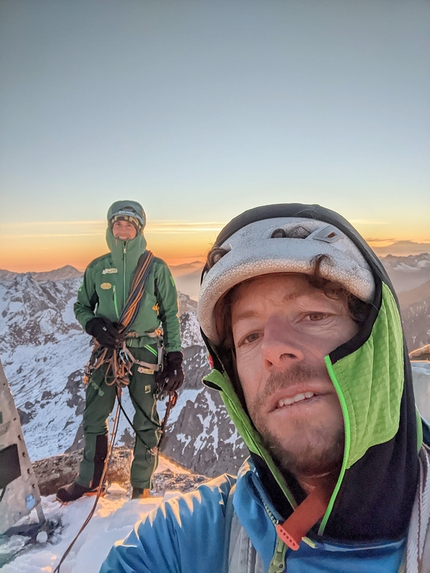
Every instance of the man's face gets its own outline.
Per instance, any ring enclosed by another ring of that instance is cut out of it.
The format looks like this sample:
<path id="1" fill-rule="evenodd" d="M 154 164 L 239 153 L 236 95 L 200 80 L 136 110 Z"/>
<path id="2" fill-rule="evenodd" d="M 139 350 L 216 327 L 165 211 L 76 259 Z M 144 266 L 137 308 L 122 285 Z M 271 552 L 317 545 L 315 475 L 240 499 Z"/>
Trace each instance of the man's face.
<path id="1" fill-rule="evenodd" d="M 112 232 L 115 238 L 122 240 L 129 240 L 133 239 L 137 236 L 137 232 L 135 226 L 131 223 L 127 221 L 123 220 L 118 220 L 114 222 L 112 228 Z"/>
<path id="2" fill-rule="evenodd" d="M 240 285 L 234 294 L 232 304 L 232 330 L 237 362 L 237 369 L 249 413 L 254 424 L 281 467 L 290 471 L 298 477 L 319 475 L 339 469 L 343 455 L 344 433 L 343 419 L 338 398 L 325 366 L 324 357 L 356 334 L 358 327 L 351 318 L 344 300 L 328 298 L 322 291 L 310 285 L 303 274 L 271 274 L 249 280 Z"/>

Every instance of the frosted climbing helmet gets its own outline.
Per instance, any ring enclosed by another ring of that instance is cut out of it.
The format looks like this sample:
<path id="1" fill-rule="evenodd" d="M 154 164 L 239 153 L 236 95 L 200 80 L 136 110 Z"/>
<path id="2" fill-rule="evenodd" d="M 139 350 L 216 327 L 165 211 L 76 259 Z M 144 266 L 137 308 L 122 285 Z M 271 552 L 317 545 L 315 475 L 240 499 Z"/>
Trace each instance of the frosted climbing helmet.
<path id="1" fill-rule="evenodd" d="M 216 329 L 214 310 L 217 302 L 233 287 L 243 281 L 262 275 L 274 273 L 296 273 L 313 274 L 317 257 L 322 257 L 319 267 L 319 275 L 328 280 L 339 283 L 349 292 L 365 302 L 371 302 L 374 296 L 375 282 L 369 266 L 361 252 L 350 238 L 333 224 L 316 218 L 320 212 L 333 213 L 318 206 L 296 205 L 283 204 L 260 207 L 247 211 L 234 219 L 221 232 L 211 252 L 203 273 L 198 308 L 198 317 L 202 330 L 208 339 L 216 345 L 219 341 L 219 334 Z M 283 216 L 283 212 L 290 213 L 293 207 L 302 207 L 306 217 L 294 216 Z"/>

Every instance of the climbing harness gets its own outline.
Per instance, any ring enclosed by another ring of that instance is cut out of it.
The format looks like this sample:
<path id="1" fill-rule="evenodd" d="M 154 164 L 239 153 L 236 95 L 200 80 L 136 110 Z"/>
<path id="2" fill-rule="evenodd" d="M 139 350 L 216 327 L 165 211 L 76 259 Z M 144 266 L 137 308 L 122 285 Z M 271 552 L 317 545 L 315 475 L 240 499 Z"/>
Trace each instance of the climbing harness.
<path id="1" fill-rule="evenodd" d="M 126 345 L 127 335 L 122 342 L 120 348 L 112 349 L 105 348 L 96 343 L 89 361 L 86 365 L 84 371 L 84 384 L 88 383 L 94 370 L 98 369 L 106 364 L 106 370 L 104 380 L 107 386 L 116 384 L 121 387 L 128 386 L 132 367 L 136 364 L 140 367 L 139 371 L 148 374 L 155 374 L 159 369 L 159 365 L 135 359 L 128 347 Z"/>
<path id="2" fill-rule="evenodd" d="M 139 258 L 131 283 L 129 296 L 119 318 L 119 333 L 121 337 L 121 343 L 119 348 L 111 349 L 103 347 L 95 339 L 93 351 L 90 358 L 84 369 L 84 383 L 88 383 L 93 371 L 106 364 L 105 381 L 107 385 L 117 384 L 121 387 L 128 385 L 130 372 L 134 364 L 138 362 L 140 366 L 149 370 L 153 373 L 158 370 L 158 366 L 136 360 L 126 345 L 126 339 L 137 337 L 136 333 L 130 331 L 131 326 L 136 318 L 139 311 L 147 279 L 151 270 L 154 257 L 151 251 L 146 251 Z M 149 334 L 157 338 L 157 332 Z"/>

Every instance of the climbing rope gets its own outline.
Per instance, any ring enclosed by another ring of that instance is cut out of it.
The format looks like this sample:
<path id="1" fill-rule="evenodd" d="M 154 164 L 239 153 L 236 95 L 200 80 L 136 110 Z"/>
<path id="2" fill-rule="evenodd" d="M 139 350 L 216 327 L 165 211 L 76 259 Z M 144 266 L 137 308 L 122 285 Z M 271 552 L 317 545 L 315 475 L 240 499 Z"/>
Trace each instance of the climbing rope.
<path id="1" fill-rule="evenodd" d="M 116 437 L 119 424 L 119 419 L 120 409 L 118 405 L 116 410 L 110 443 L 109 442 L 108 454 L 105 460 L 104 467 L 98 488 L 94 504 L 85 521 L 76 535 L 64 553 L 53 573 L 60 573 L 60 568 L 69 554 L 75 543 L 90 521 L 94 514 L 99 500 L 104 490 L 104 488 L 109 462 L 113 452 L 113 448 Z"/>
<path id="2" fill-rule="evenodd" d="M 161 448 L 161 444 L 165 435 L 167 423 L 172 409 L 176 404 L 178 396 L 176 391 L 168 394 L 168 400 L 166 406 L 166 411 L 161 424 L 157 424 L 152 420 L 148 416 L 135 399 L 134 404 L 147 419 L 160 430 L 160 437 L 157 446 L 150 448 L 148 446 L 140 435 L 138 431 L 133 424 L 123 406 L 119 395 L 117 396 L 120 407 L 123 414 L 138 439 L 146 449 L 147 451 L 153 455 L 157 455 Z M 130 390 L 130 396 L 133 397 L 133 396 Z"/>
<path id="3" fill-rule="evenodd" d="M 145 287 L 146 281 L 149 275 L 152 265 L 154 257 L 152 251 L 145 251 L 140 257 L 133 275 L 129 296 L 119 318 L 119 323 L 124 326 L 122 333 L 128 332 L 130 327 L 136 318 L 139 311 Z"/>

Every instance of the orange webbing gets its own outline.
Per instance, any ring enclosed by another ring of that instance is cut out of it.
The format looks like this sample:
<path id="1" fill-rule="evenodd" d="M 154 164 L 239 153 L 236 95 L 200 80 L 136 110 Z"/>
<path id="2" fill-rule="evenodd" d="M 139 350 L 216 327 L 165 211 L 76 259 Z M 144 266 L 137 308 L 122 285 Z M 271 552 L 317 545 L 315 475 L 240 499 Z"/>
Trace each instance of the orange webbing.
<path id="1" fill-rule="evenodd" d="M 276 528 L 278 535 L 287 546 L 294 550 L 298 550 L 301 540 L 308 532 L 324 515 L 328 505 L 329 497 L 318 488 L 315 488 L 295 510 L 289 518 L 282 524 L 278 524 Z"/>
<path id="2" fill-rule="evenodd" d="M 138 262 L 135 273 L 133 277 L 130 289 L 130 293 L 127 300 L 124 308 L 119 319 L 119 323 L 124 327 L 121 333 L 127 330 L 134 320 L 138 310 L 143 294 L 145 287 L 145 279 L 153 260 L 153 255 L 151 251 L 146 251 L 141 257 Z M 146 258 L 142 261 L 142 257 Z"/>

